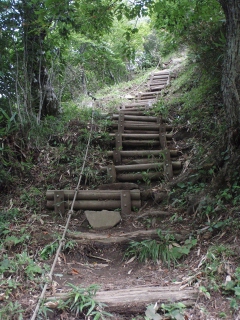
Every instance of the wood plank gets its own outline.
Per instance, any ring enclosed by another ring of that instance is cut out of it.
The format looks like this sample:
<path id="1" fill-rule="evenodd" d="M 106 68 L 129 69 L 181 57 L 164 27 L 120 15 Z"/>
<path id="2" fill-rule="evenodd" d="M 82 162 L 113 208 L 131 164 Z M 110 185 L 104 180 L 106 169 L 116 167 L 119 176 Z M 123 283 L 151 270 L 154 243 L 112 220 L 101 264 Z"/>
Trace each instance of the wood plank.
<path id="1" fill-rule="evenodd" d="M 122 136 L 122 138 L 137 139 L 141 140 L 150 139 L 159 139 L 159 135 L 158 133 L 154 134 L 147 134 L 135 133 L 129 134 L 131 133 L 123 133 Z M 166 134 L 166 138 L 168 139 L 172 139 L 172 134 L 170 133 L 171 134 Z M 114 137 L 117 135 L 114 133 L 110 133 L 109 135 L 110 137 Z"/>
<path id="2" fill-rule="evenodd" d="M 121 190 L 79 190 L 77 194 L 76 200 L 120 200 L 121 198 Z M 64 193 L 64 200 L 72 200 L 74 196 L 75 191 L 73 190 L 62 190 L 60 191 Z M 140 191 L 137 189 L 133 190 L 131 190 L 131 199 L 136 199 L 134 200 L 140 199 Z M 54 200 L 54 195 L 56 190 L 49 190 L 46 192 L 46 196 L 47 200 Z"/>
<path id="3" fill-rule="evenodd" d="M 156 163 L 139 163 L 127 165 L 116 165 L 115 168 L 116 172 L 133 171 L 138 171 L 152 169 L 156 169 L 156 170 L 164 167 L 165 164 L 166 166 L 165 162 L 158 162 Z M 178 170 L 182 168 L 182 164 L 181 161 L 173 161 L 175 162 L 171 162 L 172 168 L 176 170 Z M 109 167 L 101 167 L 101 171 L 107 171 L 107 168 Z"/>
<path id="4" fill-rule="evenodd" d="M 94 298 L 96 301 L 102 303 L 107 306 L 103 309 L 109 312 L 114 312 L 123 314 L 132 313 L 141 313 L 145 312 L 146 308 L 149 304 L 155 303 L 162 304 L 182 302 L 189 307 L 195 304 L 199 293 L 197 289 L 190 287 L 186 287 L 183 289 L 178 285 L 173 285 L 161 287 L 162 286 L 148 286 L 145 285 L 141 286 L 133 286 L 126 288 L 122 289 L 118 289 L 103 291 L 97 291 L 97 292 Z M 68 292 L 65 293 L 57 293 L 53 296 L 47 297 L 47 301 L 68 300 Z"/>
<path id="5" fill-rule="evenodd" d="M 120 151 L 122 157 L 126 157 L 143 156 L 141 157 L 155 156 L 162 157 L 163 155 L 163 150 L 137 150 L 129 151 L 125 150 L 127 151 Z M 170 155 L 174 157 L 177 157 L 179 152 L 178 150 L 168 150 L 170 151 Z M 113 155 L 113 151 L 108 151 L 107 154 L 109 157 Z"/>
<path id="6" fill-rule="evenodd" d="M 112 210 L 121 208 L 121 200 L 76 200 L 74 206 L 73 210 Z M 134 207 L 139 208 L 141 207 L 141 200 L 132 200 L 132 210 Z M 48 200 L 46 206 L 49 209 L 54 209 L 54 201 Z M 70 209 L 72 204 L 72 201 L 64 201 L 65 210 Z"/>

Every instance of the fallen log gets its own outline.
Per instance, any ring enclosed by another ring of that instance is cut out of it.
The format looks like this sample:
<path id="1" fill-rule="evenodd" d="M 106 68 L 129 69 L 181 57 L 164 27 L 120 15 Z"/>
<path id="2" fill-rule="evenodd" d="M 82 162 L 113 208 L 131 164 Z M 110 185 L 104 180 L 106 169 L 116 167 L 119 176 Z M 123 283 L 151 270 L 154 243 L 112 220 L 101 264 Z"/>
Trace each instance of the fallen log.
<path id="1" fill-rule="evenodd" d="M 132 240 L 139 241 L 146 239 L 159 239 L 157 228 L 153 230 L 140 230 L 132 232 L 120 233 L 110 233 L 104 234 L 100 233 L 80 232 L 74 232 L 68 231 L 67 234 L 68 239 L 74 239 L 77 243 L 84 244 L 90 244 L 94 243 L 99 244 L 107 244 L 111 245 L 112 244 L 117 243 L 121 244 L 129 242 Z M 181 241 L 187 239 L 188 235 L 191 232 L 188 230 L 182 230 L 177 232 L 177 235 L 173 229 L 173 231 L 160 231 L 164 234 L 174 234 L 176 240 Z"/>
<path id="2" fill-rule="evenodd" d="M 144 312 L 149 304 L 155 304 L 156 302 L 159 304 L 174 303 L 181 302 L 187 306 L 191 306 L 195 303 L 198 296 L 198 290 L 194 288 L 190 287 L 186 287 L 182 289 L 178 286 L 172 286 L 174 285 L 162 287 L 158 286 L 139 286 L 122 289 L 111 290 L 105 291 L 98 291 L 93 299 L 96 301 L 102 303 L 106 305 L 105 310 L 109 312 L 115 312 L 125 314 L 130 312 L 133 313 L 140 313 Z M 68 300 L 68 292 L 55 294 L 55 296 L 47 297 L 47 301 L 51 301 Z"/>

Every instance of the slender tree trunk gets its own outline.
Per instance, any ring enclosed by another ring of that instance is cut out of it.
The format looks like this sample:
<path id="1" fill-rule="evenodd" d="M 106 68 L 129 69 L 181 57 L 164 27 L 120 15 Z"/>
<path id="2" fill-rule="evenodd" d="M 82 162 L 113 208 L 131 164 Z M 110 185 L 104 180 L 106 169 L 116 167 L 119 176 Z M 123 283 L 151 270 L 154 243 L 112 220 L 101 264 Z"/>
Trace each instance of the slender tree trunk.
<path id="1" fill-rule="evenodd" d="M 227 35 L 226 36 L 227 41 L 226 44 L 226 54 L 224 64 L 222 80 L 223 101 L 224 101 L 227 119 L 229 128 L 228 143 L 228 147 L 235 149 L 240 148 L 240 4 L 239 0 L 219 0 L 220 3 L 224 11 L 226 18 Z"/>
<path id="2" fill-rule="evenodd" d="M 57 115 L 59 111 L 59 105 L 57 97 L 54 91 L 50 77 L 47 68 L 48 63 L 46 60 L 46 56 L 44 45 L 48 26 L 42 26 L 37 23 L 37 17 L 34 10 L 37 8 L 26 0 L 23 0 L 20 8 L 23 24 L 24 59 L 24 61 L 26 72 L 26 77 L 25 81 L 27 84 L 29 89 L 27 95 L 27 110 L 36 117 L 38 125 L 40 122 L 41 118 L 47 115 Z"/>

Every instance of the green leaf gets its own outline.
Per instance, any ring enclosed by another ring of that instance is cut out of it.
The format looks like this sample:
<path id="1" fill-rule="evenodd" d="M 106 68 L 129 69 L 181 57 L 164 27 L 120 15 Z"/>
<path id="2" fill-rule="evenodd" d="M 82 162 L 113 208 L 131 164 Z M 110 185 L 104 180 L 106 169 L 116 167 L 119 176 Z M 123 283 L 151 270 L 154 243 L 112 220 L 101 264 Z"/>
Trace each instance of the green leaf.
<path id="1" fill-rule="evenodd" d="M 238 297 L 240 297 L 240 286 L 239 288 L 238 286 L 234 288 L 235 295 Z"/>

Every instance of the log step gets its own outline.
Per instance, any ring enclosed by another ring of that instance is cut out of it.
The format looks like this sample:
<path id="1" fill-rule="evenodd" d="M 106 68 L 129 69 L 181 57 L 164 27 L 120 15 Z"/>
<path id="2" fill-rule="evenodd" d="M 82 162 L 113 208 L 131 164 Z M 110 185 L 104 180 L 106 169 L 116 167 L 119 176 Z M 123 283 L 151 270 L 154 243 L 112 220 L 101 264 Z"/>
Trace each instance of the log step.
<path id="1" fill-rule="evenodd" d="M 141 150 L 125 151 L 121 150 L 119 154 L 123 157 L 148 157 L 150 156 L 163 157 L 163 151 L 161 150 Z M 170 156 L 175 157 L 177 157 L 179 153 L 178 150 L 169 150 L 170 154 Z M 107 154 L 108 157 L 112 157 L 114 151 L 108 151 Z"/>
<path id="2" fill-rule="evenodd" d="M 81 190 L 77 192 L 76 200 L 120 200 L 121 196 L 121 190 Z M 73 190 L 60 190 L 63 192 L 64 196 L 64 201 L 67 200 L 72 200 L 74 196 L 75 191 Z M 135 190 L 130 190 L 131 199 L 135 200 L 139 200 L 140 198 L 140 191 L 137 189 L 133 189 Z M 46 196 L 47 200 L 52 200 L 54 199 L 54 195 L 57 190 L 49 190 L 46 192 Z"/>
<path id="3" fill-rule="evenodd" d="M 97 200 L 88 200 L 90 201 L 84 200 L 76 200 L 73 209 L 76 210 L 94 210 L 98 211 L 103 210 L 110 210 L 121 209 L 121 200 L 103 200 L 105 201 Z M 132 200 L 131 203 L 131 207 L 132 209 L 141 207 L 141 200 Z M 48 209 L 53 209 L 57 206 L 56 205 L 54 201 L 48 200 L 46 205 Z M 72 201 L 64 201 L 63 206 L 64 204 L 64 210 L 68 210 L 70 209 L 72 205 Z M 127 181 L 125 180 L 120 180 L 123 181 Z"/>
<path id="4" fill-rule="evenodd" d="M 154 116 L 142 115 L 129 115 L 125 114 L 124 119 L 125 120 L 141 121 L 146 122 L 157 122 L 158 118 L 159 117 Z M 112 117 L 113 120 L 118 120 L 119 118 L 119 114 L 113 114 Z"/>
<path id="5" fill-rule="evenodd" d="M 150 123 L 133 121 L 124 121 L 124 129 L 127 130 L 140 130 L 151 131 L 155 131 L 159 132 L 160 127 L 163 125 L 150 122 L 152 123 Z M 174 128 L 170 125 L 165 125 L 166 131 L 170 131 Z M 115 122 L 111 123 L 110 127 L 115 128 L 119 127 L 118 126 L 118 123 L 113 123 Z"/>
<path id="6" fill-rule="evenodd" d="M 95 294 L 94 299 L 98 302 L 106 305 L 105 310 L 109 312 L 116 312 L 120 314 L 139 313 L 144 313 L 148 305 L 156 302 L 160 305 L 162 304 L 175 303 L 180 302 L 189 307 L 195 304 L 199 293 L 197 289 L 190 287 L 181 288 L 179 285 L 165 286 L 164 287 L 158 286 L 148 286 L 145 285 L 141 286 L 132 286 L 128 288 L 111 290 L 103 291 L 97 291 L 96 296 Z M 68 300 L 68 293 L 57 293 L 53 296 L 47 298 L 47 302 L 48 301 Z"/>
<path id="7" fill-rule="evenodd" d="M 147 140 L 151 139 L 154 140 L 159 140 L 159 133 L 157 134 L 150 134 L 132 133 L 123 133 L 121 134 L 122 138 L 130 139 Z M 170 134 L 166 134 L 166 138 L 169 140 L 171 140 L 173 135 L 172 133 L 168 133 Z M 116 135 L 115 133 L 110 133 L 109 136 L 113 138 L 117 136 Z M 125 140 L 126 143 L 129 140 Z M 123 141 L 124 143 L 124 140 Z"/>
<path id="8" fill-rule="evenodd" d="M 117 165 L 115 166 L 115 170 L 118 172 L 133 171 L 150 170 L 152 169 L 159 170 L 163 169 L 164 165 L 164 163 L 163 162 L 159 162 L 157 163 L 145 163 L 126 165 Z M 181 161 L 174 161 L 172 162 L 171 162 L 173 169 L 178 170 L 182 169 L 182 165 Z M 107 171 L 107 168 L 109 167 L 101 167 L 101 171 Z"/>

